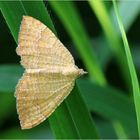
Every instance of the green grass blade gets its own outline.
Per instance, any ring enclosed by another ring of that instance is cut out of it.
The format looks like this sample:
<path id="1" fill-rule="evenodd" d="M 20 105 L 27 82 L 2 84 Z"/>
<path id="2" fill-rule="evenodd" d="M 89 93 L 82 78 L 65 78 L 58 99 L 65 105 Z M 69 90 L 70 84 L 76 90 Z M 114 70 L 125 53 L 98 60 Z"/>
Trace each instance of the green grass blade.
<path id="1" fill-rule="evenodd" d="M 42 23 L 47 23 L 47 26 L 53 30 L 54 31 L 55 31 L 51 20 L 46 20 L 49 19 L 49 15 L 45 8 L 44 4 L 42 3 L 44 2 L 34 2 L 28 1 L 30 2 L 20 1 L 11 1 L 7 2 L 1 1 L 0 4 L 0 8 L 7 24 L 10 29 L 11 32 L 17 44 L 17 42 L 19 29 L 21 21 L 23 15 L 30 15 L 35 16 L 35 17 L 40 19 L 40 21 L 44 22 Z M 32 5 L 33 4 L 32 8 L 28 5 Z M 26 5 L 26 10 L 25 8 Z M 38 5 L 39 3 L 39 7 Z"/>
<path id="2" fill-rule="evenodd" d="M 11 128 L 6 131 L 5 131 L 1 133 L 0 134 L 0 138 L 3 139 L 53 139 L 55 138 L 51 135 L 53 134 L 51 133 L 49 128 L 45 129 L 45 131 L 42 127 L 38 129 L 34 129 L 26 131 L 23 131 L 18 128 L 20 127 L 11 127 Z"/>
<path id="3" fill-rule="evenodd" d="M 130 98 L 124 93 L 109 86 L 104 87 L 94 84 L 88 79 L 82 80 L 84 79 L 78 79 L 77 84 L 82 95 L 87 104 L 90 111 L 95 112 L 104 118 L 111 121 L 117 120 L 122 123 L 125 127 L 128 135 L 129 135 L 129 138 L 133 138 L 137 136 L 137 129 L 136 118 L 135 114 L 134 105 L 131 98 Z M 4 66 L 0 66 L 0 92 L 5 93 L 9 93 L 13 93 L 18 79 L 20 78 L 23 72 L 23 69 L 18 65 L 2 65 Z M 51 117 L 51 119 L 54 119 L 53 123 L 57 122 L 57 126 L 55 132 L 56 134 L 56 131 L 60 131 L 59 127 L 63 124 L 61 123 L 64 122 L 65 118 L 67 118 L 67 120 L 71 119 L 68 111 L 65 105 L 62 105 L 62 107 L 56 110 L 62 117 L 55 120 L 56 116 Z M 10 105 L 14 106 L 10 103 L 12 100 L 8 98 L 13 98 L 11 96 L 7 97 L 8 95 L 8 94 L 5 96 L 5 100 L 7 98 L 10 100 L 5 107 L 5 101 L 0 101 L 0 103 L 7 111 Z M 6 115 L 3 109 L 1 109 L 0 112 L 0 119 L 5 117 Z M 63 132 L 64 131 L 61 131 L 58 137 L 62 136 Z M 72 98 L 71 96 L 75 96 L 74 92 L 70 95 L 70 99 Z M 74 124 L 70 123 L 72 124 L 67 125 L 67 127 L 69 127 Z M 75 114 L 76 112 L 77 114 L 77 108 L 76 110 Z M 59 121 L 61 119 L 64 121 Z M 69 134 L 72 132 L 70 130 Z M 77 119 L 79 119 L 78 116 Z M 69 96 L 68 99 L 69 101 Z"/>
<path id="4" fill-rule="evenodd" d="M 19 16 L 19 12 L 22 16 L 23 15 L 25 14 L 23 8 L 22 10 L 22 6 L 19 1 L 15 2 L 13 3 L 15 4 L 11 4 L 14 2 L 9 2 L 9 5 L 6 3 L 8 2 L 3 2 L 5 1 L 1 2 L 0 3 L 0 9 L 3 15 L 3 17 L 4 17 L 7 24 L 10 29 L 11 32 L 13 36 L 15 41 L 17 42 L 19 27 L 21 20 L 21 18 L 23 17 Z M 12 9 L 15 8 L 15 11 L 18 10 L 18 12 L 15 12 L 13 17 L 13 11 L 10 11 L 10 9 Z M 9 7 L 10 4 L 12 6 L 10 7 Z M 7 8 L 7 12 L 3 12 L 6 11 Z M 16 28 L 11 28 L 14 27 Z"/>
<path id="5" fill-rule="evenodd" d="M 7 93 L 11 92 L 10 93 L 14 92 L 15 87 L 19 78 L 21 77 L 23 72 L 23 68 L 19 67 L 15 66 L 17 65 L 12 65 L 8 64 L 10 65 L 1 65 L 0 68 L 0 80 L 1 78 L 0 83 L 0 92 L 6 93 L 9 92 Z"/>
<path id="6" fill-rule="evenodd" d="M 120 122 L 127 122 L 125 123 L 129 125 L 129 124 L 133 126 L 133 120 L 135 120 L 135 112 L 133 108 L 134 106 L 132 100 L 125 95 L 126 94 L 109 86 L 104 87 L 94 84 L 89 80 L 88 79 L 84 80 L 83 81 L 82 79 L 77 81 L 81 94 L 83 95 L 88 106 L 90 110 L 94 111 L 103 116 L 106 118 L 113 120 L 113 119 L 118 120 L 122 121 Z M 83 86 L 86 85 L 86 88 Z M 127 118 L 125 117 L 126 115 L 127 117 Z"/>
<path id="7" fill-rule="evenodd" d="M 93 84 L 90 80 L 86 79 L 85 80 L 81 79 L 77 81 L 77 84 L 79 87 L 80 92 L 83 96 L 88 107 L 91 111 L 95 112 L 101 116 L 102 116 L 108 120 L 112 121 L 114 125 L 114 121 L 118 123 L 119 122 L 125 131 L 124 135 L 123 133 L 124 137 L 126 132 L 128 138 L 133 138 L 138 135 L 137 130 L 136 117 L 134 107 L 134 103 L 133 105 L 132 99 L 125 95 L 127 94 L 109 86 L 103 87 L 96 84 Z M 118 129 L 117 133 L 119 131 Z M 133 127 L 133 131 L 132 129 Z M 122 131 L 121 132 L 122 134 Z"/>
<path id="8" fill-rule="evenodd" d="M 98 63 L 95 57 L 95 55 L 93 51 L 91 46 L 90 41 L 86 32 L 84 29 L 82 22 L 78 13 L 73 3 L 69 1 L 62 2 L 54 1 L 50 1 L 50 4 L 64 25 L 76 46 L 81 56 L 92 79 L 94 80 L 101 85 L 105 85 L 106 84 L 106 80 L 103 73 L 100 68 Z"/>
<path id="9" fill-rule="evenodd" d="M 119 138 L 124 139 L 128 139 L 128 134 L 125 132 L 123 127 L 122 124 L 117 121 L 114 121 L 113 124 L 113 126 L 118 137 Z"/>
<path id="10" fill-rule="evenodd" d="M 63 137 L 67 138 L 71 138 L 71 139 L 75 138 L 75 135 L 77 135 L 76 139 L 87 139 L 96 138 L 98 137 L 95 128 L 94 129 L 93 125 L 91 125 L 92 121 L 87 119 L 87 114 L 90 119 L 92 119 L 91 118 L 86 108 L 81 101 L 82 99 L 81 97 L 77 91 L 79 91 L 78 87 L 76 85 L 74 89 L 67 99 L 63 104 L 67 104 L 64 106 L 63 105 L 63 110 L 59 108 L 55 111 L 62 117 L 57 118 L 56 114 L 55 116 L 52 115 L 51 119 L 53 123 L 57 124 L 57 126 L 54 131 L 54 132 L 60 134 L 56 136 L 58 139 L 62 139 Z M 65 131 L 59 131 L 63 129 L 61 129 L 62 122 L 63 122 L 66 117 L 68 119 L 66 120 L 74 123 L 69 124 L 69 123 L 65 121 L 63 124 L 67 130 L 71 127 L 74 128 L 73 131 L 74 132 L 70 131 L 66 133 Z M 74 135 L 73 135 L 76 131 L 80 132 Z M 81 124 L 83 121 L 85 125 L 81 125 Z M 67 105 L 70 107 L 66 108 L 65 108 L 66 106 Z M 81 106 L 81 108 L 78 107 Z M 79 99 L 80 97 L 81 99 Z M 88 127 L 88 131 L 87 129 Z M 73 126 L 70 126 L 71 125 Z M 53 130 L 53 127 L 52 128 Z M 75 130 L 76 129 L 78 130 Z"/>
<path id="11" fill-rule="evenodd" d="M 73 92 L 71 99 L 71 100 L 66 101 L 66 103 L 65 103 L 58 108 L 60 109 L 61 113 L 54 112 L 52 116 L 50 117 L 49 121 L 54 131 L 54 133 L 57 138 L 83 138 L 98 138 L 97 134 L 95 130 L 95 127 L 88 111 L 81 97 L 80 97 L 78 89 L 76 88 Z M 26 2 L 28 1 L 23 1 L 5 2 L 1 1 L 0 3 L 0 7 L 3 15 L 17 43 L 18 32 L 21 20 L 23 15 L 27 15 L 27 14 L 31 16 L 36 17 L 43 22 L 48 26 L 55 32 L 52 22 L 46 9 L 42 1 L 37 1 L 31 2 L 33 1 Z M 62 120 L 61 125 L 58 130 L 58 126 L 59 120 Z M 81 117 L 84 121 L 78 120 L 77 119 L 77 118 Z M 78 107 L 76 108 L 71 108 L 71 105 Z M 76 119 L 75 113 L 77 110 L 77 115 L 78 115 Z M 63 116 L 67 115 L 70 117 L 65 117 Z M 81 104 L 77 104 L 78 101 Z M 83 110 L 79 109 L 83 107 Z M 85 114 L 82 117 L 81 114 Z M 64 133 L 60 133 L 63 131 Z M 60 134 L 62 134 L 61 137 L 60 136 Z M 71 116 L 68 115 L 71 114 Z M 65 114 L 68 113 L 70 114 Z M 53 122 L 55 121 L 56 123 Z"/>
<path id="12" fill-rule="evenodd" d="M 125 55 L 124 56 L 124 51 L 122 47 L 122 45 L 120 41 L 120 39 L 113 24 L 112 23 L 112 19 L 111 19 L 109 14 L 105 6 L 104 1 L 100 0 L 96 1 L 94 0 L 90 0 L 88 1 L 91 7 L 99 21 L 101 26 L 102 26 L 102 28 L 107 39 L 108 40 L 110 49 L 115 53 L 118 63 L 120 66 L 120 70 L 121 68 L 124 77 L 124 81 L 125 80 L 128 87 L 130 87 L 130 81 L 129 74 L 127 68 L 128 70 L 128 67 Z"/>
<path id="13" fill-rule="evenodd" d="M 132 25 L 135 21 L 139 14 L 140 10 L 140 1 L 134 1 L 136 2 L 128 1 L 119 1 L 118 6 L 120 13 L 123 18 L 124 19 L 122 19 L 125 30 L 126 31 L 128 31 L 131 27 Z M 107 15 L 109 15 L 109 18 L 107 22 L 109 22 L 111 19 L 111 21 L 110 25 L 111 23 L 113 27 L 114 25 L 115 31 L 116 32 L 117 32 L 119 36 L 120 39 L 120 34 L 118 25 L 117 25 L 115 16 L 113 15 L 115 14 L 114 11 L 113 6 L 110 11 L 110 14 L 108 9 L 107 11 L 104 5 L 104 3 L 109 3 L 107 2 L 101 2 L 103 3 L 103 7 L 105 12 L 104 14 L 105 16 L 107 12 Z M 107 52 L 109 52 L 106 57 L 108 57 L 109 61 L 110 60 L 113 54 L 109 51 L 111 51 L 110 47 L 106 47 L 105 50 Z M 104 46 L 103 48 L 100 49 L 103 50 L 104 50 Z M 98 58 L 102 58 L 102 54 L 101 56 Z M 95 7 L 98 9 L 99 9 L 99 7 Z M 107 46 L 107 44 L 103 45 L 106 46 Z M 97 13 L 100 14 L 100 13 L 101 12 Z M 101 25 L 103 23 L 102 21 Z M 111 27 L 109 26 L 108 26 L 109 28 Z M 105 65 L 105 63 L 102 64 Z M 122 42 L 121 45 L 122 47 Z M 105 53 L 100 53 L 103 54 Z M 100 7 L 102 7 L 101 5 Z M 105 62 L 104 60 L 103 62 Z"/>
<path id="14" fill-rule="evenodd" d="M 106 121 L 103 121 L 99 122 L 99 123 L 97 127 L 99 132 L 100 132 L 101 138 L 102 139 L 117 139 L 117 137 L 111 123 L 107 121 L 106 123 Z"/>
<path id="15" fill-rule="evenodd" d="M 135 120 L 135 113 L 133 108 L 134 108 L 132 100 L 124 93 L 109 86 L 103 87 L 96 84 L 94 84 L 88 79 L 80 79 L 76 81 L 79 88 L 80 92 L 84 98 L 86 102 L 86 103 L 91 111 L 94 111 L 108 119 L 110 118 L 111 120 L 115 119 L 116 120 L 121 120 L 122 122 L 126 121 L 126 124 L 131 124 L 131 126 L 134 122 L 132 121 Z M 0 67 L 0 92 L 5 93 L 10 93 L 14 92 L 15 87 L 18 80 L 21 76 L 23 72 L 23 68 L 21 66 L 17 65 L 3 65 L 1 66 Z M 113 114 L 111 110 L 115 110 L 113 112 Z M 125 116 L 126 114 L 127 118 Z"/>
<path id="16" fill-rule="evenodd" d="M 125 32 L 122 22 L 121 17 L 119 13 L 117 5 L 115 0 L 113 0 L 113 3 L 115 11 L 117 18 L 117 19 L 121 33 L 124 44 L 124 46 L 125 50 L 128 63 L 130 73 L 132 82 L 133 91 L 135 106 L 136 111 L 137 121 L 139 136 L 140 136 L 140 95 L 139 84 L 136 72 L 135 67 L 133 63 L 133 61 L 130 50 L 127 38 Z"/>
<path id="17" fill-rule="evenodd" d="M 0 128 L 5 122 L 5 121 L 9 116 L 10 115 L 12 114 L 15 109 L 15 100 L 12 95 L 13 94 L 10 94 L 6 92 L 1 92 L 0 90 L 0 106 L 2 107 L 0 111 L 0 121 L 1 119 L 0 124 Z"/>
<path id="18" fill-rule="evenodd" d="M 123 0 L 125 1 L 120 1 L 118 4 L 118 8 L 120 12 L 121 18 L 122 16 L 122 21 L 125 31 L 128 31 L 133 23 L 134 23 L 135 19 L 136 19 L 140 12 L 140 1 L 134 1 L 136 2 L 131 1 L 127 1 Z M 112 7 L 111 13 L 113 21 L 113 23 L 115 26 L 116 31 L 119 33 L 120 33 L 120 30 L 116 21 L 116 19 L 114 15 L 115 15 L 114 9 Z"/>
<path id="19" fill-rule="evenodd" d="M 69 32 L 71 37 L 75 42 L 76 45 L 78 49 L 81 54 L 82 57 L 83 55 L 83 59 L 85 62 L 85 64 L 89 64 L 87 62 L 93 61 L 91 66 L 87 65 L 87 68 L 90 73 L 90 68 L 92 68 L 92 70 L 94 73 L 92 75 L 93 79 L 96 75 L 97 76 L 96 81 L 99 84 L 103 85 L 107 84 L 105 82 L 101 84 L 99 75 L 95 68 L 96 64 L 97 63 L 93 63 L 96 61 L 94 56 L 94 58 L 91 57 L 89 60 L 90 55 L 91 56 L 92 56 L 90 52 L 91 51 L 87 52 L 88 48 L 90 48 L 90 44 L 87 42 L 90 42 L 86 32 L 85 32 L 84 28 L 82 24 L 82 22 L 72 2 L 68 2 L 62 3 L 54 1 L 51 1 L 50 3 L 52 7 L 55 11 L 58 16 L 66 28 Z M 120 56 L 121 54 L 122 53 L 118 52 L 118 56 L 119 60 L 121 59 Z M 112 44 L 112 36 L 110 36 L 111 43 L 109 44 Z M 114 37 L 115 39 L 114 44 L 116 44 L 116 36 Z M 83 32 L 80 32 L 80 39 L 79 36 L 79 30 Z M 123 62 L 122 65 L 125 69 L 125 66 Z M 119 61 L 120 63 L 122 62 L 124 61 L 121 61 L 126 59 L 122 59 L 123 60 Z M 126 81 L 130 82 L 129 81 L 128 78 Z M 126 74 L 126 70 L 124 73 Z M 77 22 L 72 22 L 75 21 Z M 118 46 L 117 44 L 116 46 Z M 68 9 L 70 10 L 67 10 Z M 78 41 L 80 42 L 77 42 Z"/>

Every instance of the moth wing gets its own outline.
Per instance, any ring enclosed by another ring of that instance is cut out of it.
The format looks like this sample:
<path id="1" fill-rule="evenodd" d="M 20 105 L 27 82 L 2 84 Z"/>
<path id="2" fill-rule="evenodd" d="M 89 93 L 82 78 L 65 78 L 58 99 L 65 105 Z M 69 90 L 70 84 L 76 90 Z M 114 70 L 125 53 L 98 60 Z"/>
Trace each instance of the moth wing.
<path id="1" fill-rule="evenodd" d="M 21 125 L 22 129 L 28 129 L 33 127 L 39 124 L 49 117 L 60 104 L 69 94 L 73 88 L 74 84 L 75 78 L 71 76 L 64 76 L 60 74 L 53 74 L 39 73 L 33 74 L 29 73 L 25 73 L 22 78 L 19 82 L 16 89 L 17 107 L 18 112 Z"/>
<path id="2" fill-rule="evenodd" d="M 17 54 L 21 56 L 21 64 L 26 68 L 33 68 L 31 69 L 37 68 L 37 69 L 41 68 L 45 68 L 49 67 L 53 65 L 62 67 L 60 66 L 74 65 L 74 60 L 71 54 L 70 53 L 59 40 L 50 29 L 38 20 L 33 18 L 29 16 L 23 16 L 23 17 L 20 29 L 19 36 L 18 44 L 19 44 L 16 51 L 17 51 Z"/>

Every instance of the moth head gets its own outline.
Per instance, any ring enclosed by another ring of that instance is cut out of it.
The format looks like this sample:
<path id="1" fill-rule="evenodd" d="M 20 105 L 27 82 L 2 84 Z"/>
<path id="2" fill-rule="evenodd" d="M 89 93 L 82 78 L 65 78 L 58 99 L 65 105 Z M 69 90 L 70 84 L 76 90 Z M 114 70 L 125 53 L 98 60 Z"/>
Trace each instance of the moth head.
<path id="1" fill-rule="evenodd" d="M 87 74 L 87 72 L 82 69 L 79 69 L 75 64 L 75 69 L 76 67 L 78 77 L 82 75 Z"/>
<path id="2" fill-rule="evenodd" d="M 79 75 L 83 75 L 88 73 L 82 69 L 78 69 L 78 70 Z"/>

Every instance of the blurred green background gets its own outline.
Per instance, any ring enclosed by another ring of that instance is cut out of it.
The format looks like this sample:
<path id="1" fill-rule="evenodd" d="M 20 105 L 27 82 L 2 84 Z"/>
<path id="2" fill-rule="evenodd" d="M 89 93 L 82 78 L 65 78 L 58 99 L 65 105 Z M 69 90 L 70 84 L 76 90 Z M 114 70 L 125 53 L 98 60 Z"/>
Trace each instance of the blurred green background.
<path id="1" fill-rule="evenodd" d="M 39 15 L 44 13 L 40 10 L 39 12 L 39 6 L 43 4 L 43 8 L 48 11 L 58 36 L 61 41 L 73 55 L 77 66 L 84 69 L 90 73 L 78 79 L 76 83 L 80 96 L 85 104 L 91 115 L 94 122 L 93 126 L 97 130 L 93 130 L 93 133 L 97 132 L 99 138 L 110 138 L 114 139 L 125 138 L 138 138 L 137 125 L 130 78 L 122 42 L 114 11 L 113 6 L 111 1 L 92 1 L 66 1 L 68 2 L 60 1 L 40 1 L 36 2 L 34 1 L 17 3 L 17 1 L 9 2 L 0 1 L 0 8 L 1 9 L 0 16 L 0 138 L 4 138 L 8 139 L 12 138 L 16 139 L 17 138 L 23 139 L 30 138 L 34 139 L 37 138 L 41 139 L 46 138 L 73 138 L 75 137 L 65 135 L 60 137 L 56 131 L 57 123 L 50 119 L 50 124 L 48 119 L 38 126 L 29 130 L 21 130 L 16 109 L 16 100 L 14 96 L 15 87 L 24 70 L 20 65 L 20 57 L 16 54 L 15 50 L 17 46 L 14 34 L 9 21 L 12 16 L 15 17 L 15 23 L 16 19 L 21 22 L 21 17 L 17 15 L 20 10 L 20 3 L 26 9 L 27 6 L 29 15 L 35 15 L 29 11 L 34 11 Z M 133 1 L 119 1 L 118 6 L 120 11 L 131 49 L 131 51 L 138 76 L 140 76 L 140 63 L 139 59 L 140 49 L 140 42 L 139 37 L 140 32 L 139 28 L 140 22 L 140 18 L 139 14 L 140 10 L 140 1 L 131 2 Z M 84 120 L 82 120 L 79 127 L 77 123 L 75 124 L 81 133 L 80 127 L 84 126 Z M 84 133 L 88 134 L 88 128 L 85 128 Z M 79 114 L 76 119 L 80 120 L 80 116 L 84 114 Z M 66 129 L 62 120 L 62 129 Z M 90 138 L 98 138 L 96 137 L 89 137 Z M 66 114 L 62 115 L 66 117 Z M 17 29 L 19 29 L 18 25 Z"/>

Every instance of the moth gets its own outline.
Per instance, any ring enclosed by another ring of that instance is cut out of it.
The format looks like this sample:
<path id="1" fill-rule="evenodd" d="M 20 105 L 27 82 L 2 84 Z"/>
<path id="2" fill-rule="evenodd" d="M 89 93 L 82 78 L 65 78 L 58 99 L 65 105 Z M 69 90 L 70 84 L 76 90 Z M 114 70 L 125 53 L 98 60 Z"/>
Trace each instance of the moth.
<path id="1" fill-rule="evenodd" d="M 29 129 L 41 123 L 52 114 L 55 110 L 63 101 L 69 94 L 73 88 L 76 78 L 86 73 L 83 69 L 80 69 L 76 66 L 73 58 L 69 51 L 66 48 L 54 34 L 50 29 L 38 20 L 32 17 L 28 16 L 23 16 L 20 28 L 18 42 L 18 46 L 16 50 L 17 54 L 21 57 L 21 65 L 25 68 L 25 72 L 24 72 L 22 77 L 19 81 L 17 85 L 15 93 L 17 104 L 17 111 L 19 115 L 20 124 L 22 129 Z"/>

